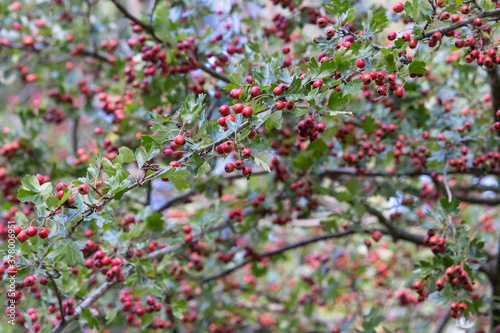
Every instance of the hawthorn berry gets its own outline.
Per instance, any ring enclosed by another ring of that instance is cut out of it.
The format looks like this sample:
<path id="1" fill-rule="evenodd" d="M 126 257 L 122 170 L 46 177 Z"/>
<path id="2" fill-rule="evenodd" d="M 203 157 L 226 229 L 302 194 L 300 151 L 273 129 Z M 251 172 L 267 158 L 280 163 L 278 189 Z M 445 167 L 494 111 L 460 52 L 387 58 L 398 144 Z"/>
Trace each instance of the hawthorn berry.
<path id="1" fill-rule="evenodd" d="M 317 25 L 321 28 L 325 28 L 327 26 L 328 22 L 326 18 L 322 17 L 317 20 Z"/>
<path id="2" fill-rule="evenodd" d="M 400 2 L 398 2 L 393 6 L 393 10 L 395 13 L 399 13 L 403 11 L 404 9 L 404 4 Z"/>
<path id="3" fill-rule="evenodd" d="M 88 185 L 84 184 L 83 184 L 78 187 L 78 192 L 82 195 L 87 195 L 89 193 L 90 189 Z"/>

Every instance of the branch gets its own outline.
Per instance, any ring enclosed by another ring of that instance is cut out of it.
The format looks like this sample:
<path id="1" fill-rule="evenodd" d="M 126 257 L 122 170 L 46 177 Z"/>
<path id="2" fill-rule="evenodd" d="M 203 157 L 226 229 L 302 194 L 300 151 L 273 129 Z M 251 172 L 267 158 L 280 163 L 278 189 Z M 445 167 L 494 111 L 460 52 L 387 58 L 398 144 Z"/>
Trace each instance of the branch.
<path id="1" fill-rule="evenodd" d="M 348 175 L 366 177 L 398 177 L 403 176 L 412 177 L 416 177 L 424 175 L 430 176 L 434 172 L 437 174 L 443 174 L 443 170 L 434 170 L 420 171 L 418 172 L 413 170 L 409 171 L 398 171 L 390 172 L 378 170 L 367 170 L 362 172 L 358 169 L 350 167 L 340 167 L 323 170 L 323 174 L 330 176 L 343 175 Z M 485 175 L 500 175 L 500 170 L 487 170 L 480 168 L 470 168 L 463 172 L 459 172 L 455 170 L 448 171 L 447 174 L 470 175 L 478 176 Z"/>
<path id="2" fill-rule="evenodd" d="M 368 213 L 375 216 L 379 221 L 382 224 L 386 227 L 395 240 L 400 239 L 408 241 L 418 245 L 424 245 L 424 237 L 419 235 L 413 234 L 406 231 L 398 228 L 393 225 L 381 212 L 372 207 L 366 202 L 362 202 Z"/>
<path id="3" fill-rule="evenodd" d="M 78 134 L 79 122 L 79 118 L 78 116 L 73 120 L 72 137 L 72 144 L 73 154 L 76 155 L 78 148 Z"/>
<path id="4" fill-rule="evenodd" d="M 434 333 L 440 333 L 444 332 L 444 328 L 445 329 L 450 318 L 450 311 L 449 308 L 445 316 L 440 319 L 436 324 L 436 329 L 435 327 Z"/>
<path id="5" fill-rule="evenodd" d="M 467 25 L 473 24 L 475 18 L 483 18 L 492 17 L 500 15 L 500 8 L 496 8 L 494 9 L 488 10 L 477 14 L 477 15 L 471 17 L 451 24 L 423 33 L 423 37 L 419 39 L 427 38 L 431 37 L 434 32 L 440 32 L 444 37 L 447 33 L 451 31 Z"/>
<path id="6" fill-rule="evenodd" d="M 198 61 L 199 68 L 203 71 L 210 75 L 223 81 L 227 83 L 231 83 L 229 77 L 223 74 L 219 73 L 212 69 L 213 68 L 208 67 L 200 61 L 198 59 L 198 55 L 195 51 L 195 56 Z"/>
<path id="7" fill-rule="evenodd" d="M 256 257 L 270 257 L 274 255 L 282 253 L 286 251 L 321 241 L 338 238 L 351 235 L 356 234 L 356 230 L 346 230 L 346 231 L 334 233 L 330 233 L 308 239 L 282 247 L 278 249 L 261 253 Z M 254 258 L 250 258 L 236 265 L 231 268 L 214 275 L 202 278 L 202 282 L 208 282 L 228 275 L 254 261 Z M 417 245 L 423 245 L 423 241 L 424 237 L 407 233 L 400 230 L 398 230 L 398 234 L 399 238 L 408 241 Z M 376 229 L 387 235 L 393 235 L 392 231 Z M 361 232 L 369 234 L 373 231 L 367 230 Z"/>
<path id="8" fill-rule="evenodd" d="M 111 0 L 120 12 L 126 17 L 141 27 L 154 38 L 154 40 L 160 43 L 165 45 L 170 46 L 170 44 L 160 39 L 155 33 L 151 25 L 147 24 L 143 22 L 132 14 L 117 0 Z"/>
<path id="9" fill-rule="evenodd" d="M 293 249 L 311 244 L 316 242 L 330 239 L 343 237 L 349 235 L 355 234 L 355 231 L 351 230 L 335 233 L 331 233 L 316 237 L 311 238 L 295 243 L 285 246 L 275 250 L 264 252 L 258 255 L 258 257 L 269 257 Z M 202 278 L 202 282 L 207 282 L 218 279 L 227 275 L 228 275 L 254 261 L 254 258 L 250 258 L 236 265 L 231 268 L 214 275 Z"/>
<path id="10" fill-rule="evenodd" d="M 187 199 L 195 194 L 195 192 L 191 190 L 189 190 L 182 194 L 169 200 L 164 204 L 162 206 L 155 210 L 155 212 L 160 212 L 178 204 L 185 202 Z M 149 199 L 148 202 L 149 204 Z"/>
<path id="11" fill-rule="evenodd" d="M 64 308 L 62 302 L 62 296 L 52 275 L 47 271 L 46 273 L 49 278 L 54 289 L 54 291 L 58 300 L 60 310 L 61 314 L 61 323 L 64 324 L 65 322 Z"/>

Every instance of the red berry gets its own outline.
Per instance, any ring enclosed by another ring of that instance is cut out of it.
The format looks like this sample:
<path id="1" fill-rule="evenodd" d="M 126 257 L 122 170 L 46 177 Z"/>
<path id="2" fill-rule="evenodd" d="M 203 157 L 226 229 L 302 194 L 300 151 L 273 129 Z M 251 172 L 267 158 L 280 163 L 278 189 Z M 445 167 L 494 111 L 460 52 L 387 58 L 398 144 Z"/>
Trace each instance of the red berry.
<path id="1" fill-rule="evenodd" d="M 31 226 L 27 228 L 26 233 L 29 237 L 33 237 L 38 234 L 38 229 L 35 227 L 33 226 Z"/>
<path id="2" fill-rule="evenodd" d="M 325 28 L 327 26 L 328 22 L 326 18 L 322 17 L 317 20 L 317 25 L 321 28 Z"/>
<path id="3" fill-rule="evenodd" d="M 192 230 L 192 227 L 189 225 L 184 225 L 183 228 L 183 232 L 187 234 L 190 234 Z"/>
<path id="4" fill-rule="evenodd" d="M 361 69 L 366 67 L 366 60 L 361 58 L 357 60 L 356 63 L 356 64 L 358 68 L 362 68 Z"/>
<path id="5" fill-rule="evenodd" d="M 244 167 L 243 171 L 243 175 L 247 177 L 248 179 L 252 174 L 252 169 L 250 167 L 246 166 L 247 167 Z"/>
<path id="6" fill-rule="evenodd" d="M 22 243 L 26 242 L 28 240 L 28 236 L 26 232 L 27 231 L 22 230 L 17 236 L 18 240 Z"/>
<path id="7" fill-rule="evenodd" d="M 250 149 L 246 148 L 242 150 L 242 154 L 243 158 L 248 159 L 252 157 L 252 151 Z"/>
<path id="8" fill-rule="evenodd" d="M 400 2 L 396 3 L 393 7 L 393 11 L 397 13 L 399 13 L 403 11 L 404 9 L 404 4 Z"/>
<path id="9" fill-rule="evenodd" d="M 396 39 L 397 37 L 397 33 L 395 32 L 389 32 L 387 36 L 388 40 L 392 41 Z"/>
<path id="10" fill-rule="evenodd" d="M 181 135 L 177 135 L 174 139 L 174 141 L 176 145 L 181 146 L 185 144 L 185 137 Z"/>
<path id="11" fill-rule="evenodd" d="M 225 170 L 227 173 L 231 173 L 233 172 L 235 168 L 234 164 L 230 163 L 227 163 L 225 166 Z"/>
<path id="12" fill-rule="evenodd" d="M 402 98 L 403 97 L 405 93 L 405 89 L 402 87 L 397 87 L 395 91 L 396 96 L 400 98 Z"/>
<path id="13" fill-rule="evenodd" d="M 245 107 L 242 112 L 243 117 L 245 118 L 249 118 L 251 117 L 253 113 L 253 109 L 250 107 Z"/>
<path id="14" fill-rule="evenodd" d="M 277 101 L 275 104 L 275 106 L 277 110 L 281 110 L 285 108 L 285 103 L 281 101 Z"/>
<path id="15" fill-rule="evenodd" d="M 281 85 L 280 85 L 275 88 L 273 90 L 274 95 L 278 96 L 283 94 L 283 89 Z"/>
<path id="16" fill-rule="evenodd" d="M 222 105 L 219 109 L 220 114 L 224 117 L 228 115 L 229 115 L 230 111 L 230 109 L 228 105 Z"/>
<path id="17" fill-rule="evenodd" d="M 255 86 L 250 89 L 250 94 L 254 96 L 258 96 L 261 92 L 261 89 L 257 86 Z"/>
<path id="18" fill-rule="evenodd" d="M 316 88 L 321 88 L 323 84 L 323 81 L 321 80 L 317 80 L 313 82 L 313 87 Z"/>
<path id="19" fill-rule="evenodd" d="M 380 86 L 377 90 L 377 94 L 381 96 L 385 96 L 387 92 L 387 88 L 384 86 Z"/>
<path id="20" fill-rule="evenodd" d="M 78 192 L 83 195 L 85 195 L 89 193 L 90 189 L 88 185 L 84 184 L 83 184 L 78 187 Z"/>
<path id="21" fill-rule="evenodd" d="M 234 113 L 238 114 L 242 112 L 244 108 L 243 104 L 239 103 L 238 103 L 233 106 Z"/>

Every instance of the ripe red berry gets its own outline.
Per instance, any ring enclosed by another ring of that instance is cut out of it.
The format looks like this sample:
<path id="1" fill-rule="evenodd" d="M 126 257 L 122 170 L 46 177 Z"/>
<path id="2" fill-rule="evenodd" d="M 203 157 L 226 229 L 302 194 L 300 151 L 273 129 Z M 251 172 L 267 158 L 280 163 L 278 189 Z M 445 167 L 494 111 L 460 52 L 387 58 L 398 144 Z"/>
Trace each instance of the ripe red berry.
<path id="1" fill-rule="evenodd" d="M 26 232 L 27 231 L 22 230 L 17 236 L 18 240 L 22 243 L 26 242 L 28 240 L 28 236 Z"/>
<path id="2" fill-rule="evenodd" d="M 27 277 L 26 277 L 24 281 L 24 286 L 26 287 L 30 287 L 35 285 L 36 281 L 36 277 L 31 275 Z"/>
<path id="3" fill-rule="evenodd" d="M 243 158 L 248 159 L 252 157 L 252 151 L 250 149 L 246 148 L 242 150 L 242 154 Z"/>
<path id="4" fill-rule="evenodd" d="M 187 234 L 190 234 L 192 230 L 192 227 L 189 225 L 184 225 L 183 228 L 183 232 Z"/>
<path id="5" fill-rule="evenodd" d="M 219 109 L 220 114 L 224 117 L 228 115 L 229 115 L 230 111 L 230 109 L 228 105 L 222 105 Z"/>
<path id="6" fill-rule="evenodd" d="M 38 229 L 35 227 L 33 226 L 31 226 L 27 228 L 26 233 L 29 237 L 33 237 L 38 234 Z"/>
<path id="7" fill-rule="evenodd" d="M 399 13 L 403 11 L 404 9 L 404 4 L 400 2 L 396 3 L 393 7 L 393 11 L 397 13 Z"/>
<path id="8" fill-rule="evenodd" d="M 83 184 L 78 187 L 78 192 L 83 195 L 87 195 L 89 193 L 90 189 L 88 185 L 84 184 Z"/>
<path id="9" fill-rule="evenodd" d="M 254 96 L 258 96 L 261 92 L 261 89 L 257 86 L 255 86 L 250 89 L 250 94 Z"/>
<path id="10" fill-rule="evenodd" d="M 175 135 L 174 141 L 176 145 L 180 146 L 184 145 L 186 140 L 185 141 L 185 137 L 181 135 L 177 135 L 176 137 Z"/>
<path id="11" fill-rule="evenodd" d="M 231 173 L 233 172 L 235 168 L 234 164 L 230 163 L 227 163 L 225 166 L 225 170 L 227 173 Z"/>
<path id="12" fill-rule="evenodd" d="M 283 89 L 281 85 L 280 85 L 275 88 L 273 90 L 274 95 L 278 96 L 283 94 Z"/>
<path id="13" fill-rule="evenodd" d="M 285 108 L 289 111 L 293 110 L 294 108 L 294 102 L 292 101 L 287 101 L 285 104 Z"/>
<path id="14" fill-rule="evenodd" d="M 7 268 L 7 273 L 9 276 L 13 276 L 16 275 L 18 270 L 16 266 L 15 266 L 12 265 Z"/>
<path id="15" fill-rule="evenodd" d="M 250 107 L 245 107 L 242 112 L 243 117 L 245 118 L 249 118 L 251 117 L 253 113 L 253 109 Z"/>
<path id="16" fill-rule="evenodd" d="M 395 91 L 396 96 L 400 98 L 402 98 L 403 97 L 405 93 L 405 89 L 402 87 L 397 87 Z"/>
<path id="17" fill-rule="evenodd" d="M 387 88 L 384 86 L 380 86 L 377 90 L 377 94 L 381 96 L 385 96 L 387 92 Z"/>
<path id="18" fill-rule="evenodd" d="M 388 40 L 392 41 L 396 39 L 397 37 L 397 33 L 395 32 L 389 32 L 387 36 Z"/>
<path id="19" fill-rule="evenodd" d="M 275 104 L 276 109 L 279 110 L 283 110 L 285 107 L 285 103 L 281 101 L 277 101 Z"/>
<path id="20" fill-rule="evenodd" d="M 190 234 L 186 234 L 188 235 L 185 235 L 184 239 L 186 243 L 190 243 L 193 239 L 193 236 Z"/>
<path id="21" fill-rule="evenodd" d="M 328 22 L 326 18 L 322 17 L 317 20 L 317 25 L 321 28 L 325 28 L 327 26 Z"/>
<path id="22" fill-rule="evenodd" d="M 319 88 L 323 86 L 323 81 L 321 80 L 317 80 L 313 82 L 313 87 L 315 88 Z"/>
<path id="23" fill-rule="evenodd" d="M 177 161 L 173 161 L 169 163 L 170 166 L 175 168 L 180 167 L 180 163 Z"/>
<path id="24" fill-rule="evenodd" d="M 251 176 L 253 171 L 252 171 L 251 167 L 245 166 L 247 167 L 244 167 L 243 171 L 243 175 L 247 177 L 248 179 Z"/>
<path id="25" fill-rule="evenodd" d="M 236 114 L 237 114 L 241 113 L 244 108 L 243 104 L 239 103 L 238 103 L 233 106 L 233 109 Z"/>
<path id="26" fill-rule="evenodd" d="M 361 58 L 357 60 L 356 63 L 356 64 L 358 68 L 362 68 L 361 69 L 366 67 L 366 60 Z"/>
<path id="27" fill-rule="evenodd" d="M 241 160 L 237 160 L 234 164 L 235 169 L 238 170 L 243 170 L 243 169 L 245 165 L 243 161 Z"/>

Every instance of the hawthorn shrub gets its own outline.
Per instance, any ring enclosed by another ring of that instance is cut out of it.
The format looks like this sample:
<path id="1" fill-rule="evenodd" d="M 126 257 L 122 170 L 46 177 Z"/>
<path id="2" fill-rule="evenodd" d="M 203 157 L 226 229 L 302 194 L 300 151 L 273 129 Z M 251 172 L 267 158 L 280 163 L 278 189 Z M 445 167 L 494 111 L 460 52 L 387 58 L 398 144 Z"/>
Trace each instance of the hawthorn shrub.
<path id="1" fill-rule="evenodd" d="M 1 332 L 385 332 L 500 332 L 500 265 L 498 219 L 500 160 L 500 76 L 497 26 L 500 18 L 500 2 L 487 0 L 333 1 L 266 0 L 244 1 L 0 0 L 1 124 L 0 149 L 2 285 L 0 300 L 6 310 Z"/>

